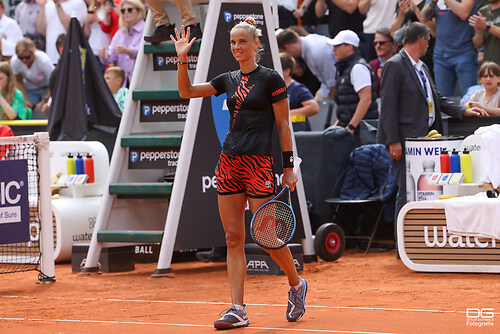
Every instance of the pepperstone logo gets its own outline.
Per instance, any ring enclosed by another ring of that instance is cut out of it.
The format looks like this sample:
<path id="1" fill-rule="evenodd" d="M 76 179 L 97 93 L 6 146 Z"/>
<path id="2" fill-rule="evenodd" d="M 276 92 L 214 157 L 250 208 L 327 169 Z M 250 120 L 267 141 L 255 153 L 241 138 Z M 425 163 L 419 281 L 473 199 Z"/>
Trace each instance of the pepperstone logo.
<path id="1" fill-rule="evenodd" d="M 466 325 L 470 327 L 494 327 L 494 317 L 495 313 L 493 308 L 466 308 Z"/>
<path id="2" fill-rule="evenodd" d="M 137 162 L 139 157 L 139 153 L 137 151 L 131 150 L 130 153 L 130 161 L 133 163 Z"/>
<path id="3" fill-rule="evenodd" d="M 145 104 L 144 103 L 142 107 L 143 115 L 145 116 L 149 116 L 151 112 L 152 109 L 150 105 Z"/>
<path id="4" fill-rule="evenodd" d="M 156 57 L 158 67 L 159 66 L 163 66 L 163 65 L 165 62 L 165 58 L 163 57 Z"/>
<path id="5" fill-rule="evenodd" d="M 224 19 L 227 23 L 231 22 L 232 18 L 233 18 L 233 14 L 229 12 L 225 11 L 224 12 Z"/>

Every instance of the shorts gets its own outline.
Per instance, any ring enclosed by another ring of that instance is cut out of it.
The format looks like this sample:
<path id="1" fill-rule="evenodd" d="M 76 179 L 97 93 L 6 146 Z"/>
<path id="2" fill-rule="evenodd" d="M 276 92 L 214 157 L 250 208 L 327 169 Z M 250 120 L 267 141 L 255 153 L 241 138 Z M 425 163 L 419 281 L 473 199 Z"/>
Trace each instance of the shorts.
<path id="1" fill-rule="evenodd" d="M 219 195 L 227 195 L 241 193 L 246 193 L 247 196 L 253 198 L 263 198 L 271 196 L 276 192 L 276 181 L 273 166 L 273 161 L 272 157 L 264 155 L 236 155 L 221 153 L 215 172 L 217 187 L 217 191 Z"/>

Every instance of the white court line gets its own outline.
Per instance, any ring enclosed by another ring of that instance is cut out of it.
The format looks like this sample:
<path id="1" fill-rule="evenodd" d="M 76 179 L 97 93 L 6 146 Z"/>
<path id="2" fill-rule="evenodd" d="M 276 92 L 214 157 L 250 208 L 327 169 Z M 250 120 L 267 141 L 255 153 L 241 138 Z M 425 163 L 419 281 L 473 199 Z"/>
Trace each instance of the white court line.
<path id="1" fill-rule="evenodd" d="M 81 323 L 89 323 L 129 325 L 150 325 L 167 326 L 207 328 L 213 329 L 213 325 L 178 324 L 180 323 L 165 323 L 143 322 L 119 321 L 109 321 L 89 320 L 73 319 L 75 320 L 67 319 L 51 319 L 29 318 L 0 318 L 3 321 L 20 321 L 24 322 L 26 321 L 49 322 L 58 322 Z M 350 334 L 354 333 L 359 334 L 394 334 L 396 333 L 380 332 L 370 332 L 350 331 L 330 330 L 308 329 L 301 328 L 259 327 L 250 326 L 245 328 L 248 330 L 263 330 L 270 331 L 268 330 L 297 332 L 334 333 L 343 333 Z"/>
<path id="2" fill-rule="evenodd" d="M 104 298 L 78 298 L 56 297 L 41 297 L 44 298 L 58 300 L 67 300 L 90 301 L 122 302 L 152 303 L 181 304 L 194 304 L 217 305 L 228 305 L 228 302 L 216 302 L 194 301 L 179 301 L 157 300 L 148 300 L 126 299 Z M 311 305 L 307 304 L 307 308 L 330 309 L 362 310 L 385 311 L 408 312 L 418 312 L 441 313 L 452 313 L 465 314 L 467 311 L 449 310 L 417 309 L 399 308 L 366 307 L 346 306 L 337 306 Z M 285 307 L 288 305 L 282 304 L 270 304 L 250 303 L 246 303 L 247 306 L 255 306 L 278 307 Z M 9 298 L 40 299 L 40 297 L 28 296 L 0 296 L 2 298 Z M 492 314 L 500 315 L 499 311 Z"/>

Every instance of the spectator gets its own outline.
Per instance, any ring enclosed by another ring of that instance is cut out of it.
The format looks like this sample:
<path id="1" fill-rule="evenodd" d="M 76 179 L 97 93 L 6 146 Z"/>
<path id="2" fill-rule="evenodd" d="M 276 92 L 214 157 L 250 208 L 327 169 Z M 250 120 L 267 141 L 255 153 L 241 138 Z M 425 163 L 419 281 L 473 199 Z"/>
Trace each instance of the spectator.
<path id="1" fill-rule="evenodd" d="M 307 87 L 311 94 L 315 94 L 320 88 L 321 84 L 319 81 L 310 70 L 304 60 L 300 57 L 294 57 L 295 61 L 294 71 L 293 76 L 294 80 L 303 84 Z"/>
<path id="2" fill-rule="evenodd" d="M 397 0 L 359 0 L 358 8 L 361 14 L 366 15 L 366 17 L 363 23 L 363 31 L 359 34 L 360 38 L 360 48 L 361 56 L 368 62 L 376 58 L 377 56 L 373 43 L 376 30 L 380 28 L 389 27 L 392 23 L 396 9 Z"/>
<path id="3" fill-rule="evenodd" d="M 344 30 L 338 33 L 336 37 L 327 43 L 333 45 L 333 49 L 338 60 L 336 64 L 338 72 L 335 95 L 335 100 L 337 104 L 337 120 L 334 125 L 344 127 L 354 135 L 357 146 L 360 146 L 359 125 L 362 119 L 374 119 L 378 118 L 378 110 L 375 77 L 366 61 L 362 58 L 358 48 L 360 40 L 357 34 L 350 30 Z"/>
<path id="4" fill-rule="evenodd" d="M 477 107 L 486 111 L 489 116 L 500 116 L 500 68 L 496 63 L 487 61 L 482 64 L 480 68 L 478 78 L 480 83 L 484 86 L 485 90 L 477 90 L 472 96 L 467 107 Z"/>
<path id="5" fill-rule="evenodd" d="M 4 0 L 0 0 L 0 45 L 1 55 L 4 60 L 9 60 L 15 53 L 15 47 L 17 43 L 23 36 L 21 29 L 16 21 L 6 15 L 4 15 L 6 10 Z"/>
<path id="6" fill-rule="evenodd" d="M 308 8 L 312 1 L 313 0 L 304 0 L 300 6 L 298 6 L 298 0 L 277 0 L 278 8 L 279 27 L 284 29 L 298 24 L 297 19 L 301 18 L 304 14 Z"/>
<path id="7" fill-rule="evenodd" d="M 17 4 L 15 9 L 14 18 L 19 25 L 21 29 L 24 36 L 33 40 L 38 50 L 45 51 L 45 37 L 37 31 L 36 22 L 39 11 L 39 7 L 38 3 L 34 0 L 24 0 Z"/>
<path id="8" fill-rule="evenodd" d="M 500 65 L 500 1 L 496 0 L 490 0 L 490 3 L 480 8 L 476 15 L 472 15 L 469 19 L 469 24 L 474 28 L 475 32 L 473 39 L 474 46 L 478 49 L 484 48 L 484 52 L 483 61 L 492 61 Z"/>
<path id="9" fill-rule="evenodd" d="M 111 39 L 114 37 L 115 33 L 119 30 L 120 26 L 119 21 L 119 13 L 114 2 L 110 0 L 107 0 L 103 6 L 105 14 L 104 18 L 100 21 L 101 28 L 104 33 L 108 33 Z M 121 1 L 122 0 L 118 0 L 118 8 Z"/>
<path id="10" fill-rule="evenodd" d="M 330 37 L 336 36 L 341 30 L 348 29 L 353 31 L 358 34 L 362 32 L 363 28 L 363 22 L 365 18 L 365 15 L 361 14 L 358 8 L 358 4 L 359 0 L 317 0 L 315 7 L 316 16 L 319 18 L 324 17 L 328 10 L 329 16 L 328 22 Z"/>
<path id="11" fill-rule="evenodd" d="M 406 187 L 405 138 L 410 137 L 424 137 L 432 128 L 442 132 L 441 111 L 455 118 L 461 118 L 465 116 L 473 116 L 486 115 L 485 111 L 477 108 L 467 109 L 442 96 L 436 88 L 433 82 L 427 67 L 420 59 L 426 52 L 430 35 L 429 30 L 423 23 L 413 22 L 406 28 L 404 36 L 404 47 L 399 53 L 388 60 L 384 66 L 382 74 L 381 99 L 381 109 L 376 141 L 387 146 L 391 157 L 398 187 L 395 214 L 396 218 L 400 210 L 407 200 Z"/>
<path id="12" fill-rule="evenodd" d="M 38 32 L 45 36 L 46 42 L 46 52 L 54 65 L 58 62 L 59 56 L 56 46 L 56 40 L 60 34 L 66 33 L 72 16 L 76 16 L 82 27 L 87 13 L 87 6 L 83 0 L 36 0 L 40 6 L 40 9 L 36 24 L 37 26 Z"/>
<path id="13" fill-rule="evenodd" d="M 394 40 L 388 28 L 383 28 L 376 31 L 373 44 L 374 44 L 377 56 L 378 57 L 369 62 L 369 64 L 376 78 L 377 92 L 377 96 L 380 97 L 380 82 L 382 74 L 382 69 L 386 61 L 393 55 L 394 51 Z"/>
<path id="14" fill-rule="evenodd" d="M 144 40 L 149 43 L 156 44 L 167 41 L 170 41 L 170 35 L 175 36 L 174 29 L 176 25 L 171 23 L 168 15 L 165 10 L 165 0 L 146 0 L 155 23 L 156 28 L 152 35 L 144 36 Z M 186 28 L 190 28 L 190 36 L 198 39 L 202 39 L 202 32 L 200 26 L 195 16 L 191 0 L 174 0 L 180 11 L 183 22 L 183 24 Z"/>
<path id="15" fill-rule="evenodd" d="M 123 114 L 128 94 L 128 88 L 123 86 L 125 79 L 125 71 L 117 66 L 109 66 L 104 73 L 104 77 L 107 84 L 114 97 L 115 101 Z"/>
<path id="16" fill-rule="evenodd" d="M 141 1 L 137 0 L 123 0 L 120 5 L 120 30 L 116 33 L 107 49 L 101 48 L 98 53 L 101 60 L 104 64 L 113 64 L 118 66 L 124 70 L 126 74 L 126 80 L 124 84 L 127 88 L 131 81 L 132 76 L 137 54 L 140 46 L 145 24 L 144 20 L 146 12 L 145 8 Z"/>
<path id="17" fill-rule="evenodd" d="M 5 61 L 0 63 L 0 119 L 5 120 L 12 120 L 17 119 L 26 120 L 31 119 L 32 109 L 25 107 L 22 91 L 16 88 L 16 79 L 8 62 Z"/>
<path id="18" fill-rule="evenodd" d="M 436 41 L 433 58 L 434 64 L 434 74 L 437 87 L 444 96 L 451 97 L 455 95 L 455 89 L 458 82 L 461 93 L 459 95 L 464 95 L 469 87 L 476 84 L 478 67 L 477 56 L 477 52 L 472 41 L 474 30 L 468 23 L 468 19 L 472 12 L 476 10 L 476 0 L 463 0 L 459 1 L 455 0 L 432 0 L 426 4 L 422 12 L 422 19 L 424 23 L 427 22 L 434 16 L 436 17 Z"/>
<path id="19" fill-rule="evenodd" d="M 398 0 L 398 4 L 396 10 L 396 16 L 391 26 L 391 33 L 395 41 L 396 47 L 396 53 L 402 48 L 404 32 L 406 27 L 413 22 L 424 21 L 421 17 L 421 11 L 425 5 L 425 0 Z M 434 78 L 433 65 L 433 52 L 435 41 L 435 18 L 432 19 L 425 23 L 425 24 L 430 30 L 431 39 L 429 41 L 429 46 L 426 55 L 420 59 L 428 66 L 432 76 Z"/>
<path id="20" fill-rule="evenodd" d="M 319 112 L 319 105 L 309 90 L 304 85 L 293 80 L 292 76 L 294 69 L 295 62 L 294 58 L 286 53 L 281 53 L 280 56 L 284 79 L 286 86 L 293 129 L 295 132 L 300 131 L 311 131 L 311 128 L 307 118 L 313 116 Z"/>
<path id="21" fill-rule="evenodd" d="M 49 90 L 45 98 L 42 102 L 41 108 L 44 115 L 48 118 L 52 100 L 52 97 L 55 93 L 54 89 L 55 87 L 55 78 L 59 75 L 60 69 L 59 61 L 50 75 L 49 82 Z M 66 38 L 66 34 L 60 34 L 56 41 L 56 48 L 59 55 L 59 59 L 61 58 L 64 50 L 64 46 Z"/>
<path id="22" fill-rule="evenodd" d="M 107 0 L 91 0 L 88 9 L 87 14 L 84 25 L 84 32 L 88 39 L 89 44 L 92 50 L 94 55 L 97 57 L 100 48 L 107 48 L 110 42 L 110 37 L 109 33 L 104 32 L 101 28 L 100 22 L 104 19 L 107 14 L 105 4 L 110 2 Z"/>
<path id="23" fill-rule="evenodd" d="M 14 75 L 16 76 L 18 88 L 22 91 L 26 105 L 36 111 L 40 107 L 49 89 L 49 80 L 54 67 L 48 55 L 42 51 L 36 49 L 34 42 L 30 39 L 25 37 L 18 42 L 16 48 L 16 53 L 11 60 L 11 65 Z"/>
<path id="24" fill-rule="evenodd" d="M 302 57 L 311 71 L 321 83 L 320 89 L 316 92 L 315 97 L 318 100 L 327 99 L 332 100 L 334 97 L 336 68 L 335 67 L 336 59 L 332 49 L 327 43 L 330 39 L 325 36 L 314 34 L 310 34 L 301 38 L 296 32 L 286 29 L 277 35 L 278 45 L 281 52 L 285 52 L 294 57 Z"/>

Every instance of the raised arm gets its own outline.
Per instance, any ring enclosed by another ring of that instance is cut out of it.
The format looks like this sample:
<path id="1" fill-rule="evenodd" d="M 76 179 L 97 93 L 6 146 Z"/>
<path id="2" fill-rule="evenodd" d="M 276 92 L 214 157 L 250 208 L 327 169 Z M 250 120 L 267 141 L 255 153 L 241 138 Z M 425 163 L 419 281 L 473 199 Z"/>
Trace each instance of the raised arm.
<path id="1" fill-rule="evenodd" d="M 358 8 L 358 4 L 359 0 L 330 0 L 341 9 L 350 14 L 353 14 L 356 10 Z"/>
<path id="2" fill-rule="evenodd" d="M 476 0 L 461 0 L 461 3 L 456 0 L 444 0 L 447 5 L 448 5 L 449 9 L 463 21 L 467 20 L 469 16 L 470 16 L 475 4 Z"/>
<path id="3" fill-rule="evenodd" d="M 181 98 L 193 98 L 209 96 L 217 93 L 216 89 L 209 83 L 205 83 L 192 85 L 188 73 L 188 53 L 196 38 L 189 41 L 190 33 L 190 28 L 188 28 L 186 32 L 183 25 L 181 28 L 181 33 L 179 36 L 179 31 L 175 28 L 175 37 L 171 35 L 171 40 L 174 42 L 178 58 L 178 88 Z"/>

